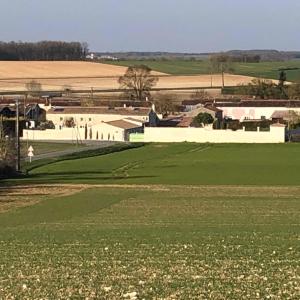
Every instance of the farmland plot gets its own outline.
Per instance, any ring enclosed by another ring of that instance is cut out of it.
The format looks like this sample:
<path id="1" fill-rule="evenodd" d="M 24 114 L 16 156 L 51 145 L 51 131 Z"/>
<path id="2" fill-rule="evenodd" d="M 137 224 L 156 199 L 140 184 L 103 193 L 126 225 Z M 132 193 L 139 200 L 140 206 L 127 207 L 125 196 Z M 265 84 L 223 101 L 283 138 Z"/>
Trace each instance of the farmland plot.
<path id="1" fill-rule="evenodd" d="M 223 189 L 211 187 L 158 186 L 146 187 L 129 186 L 99 187 L 86 185 L 70 196 L 49 197 L 32 206 L 0 214 L 1 254 L 0 299 L 20 298 L 25 299 L 210 299 L 296 299 L 299 295 L 299 222 L 300 218 L 299 203 L 299 188 L 266 187 L 261 190 L 251 187 L 228 187 Z"/>

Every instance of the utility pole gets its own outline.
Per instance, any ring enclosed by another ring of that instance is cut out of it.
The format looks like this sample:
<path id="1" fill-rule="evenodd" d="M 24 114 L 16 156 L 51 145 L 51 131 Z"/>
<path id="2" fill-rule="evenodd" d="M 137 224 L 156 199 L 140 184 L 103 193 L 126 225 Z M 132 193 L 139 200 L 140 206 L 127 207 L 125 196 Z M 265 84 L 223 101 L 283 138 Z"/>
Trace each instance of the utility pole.
<path id="1" fill-rule="evenodd" d="M 222 88 L 226 87 L 225 86 L 224 77 L 224 69 L 223 62 L 221 63 L 221 67 L 222 81 Z"/>
<path id="2" fill-rule="evenodd" d="M 16 172 L 20 172 L 20 144 L 19 127 L 19 101 L 20 100 L 16 99 L 16 114 L 15 127 L 16 143 L 15 141 L 16 151 Z"/>
<path id="3" fill-rule="evenodd" d="M 93 99 L 93 87 L 91 87 L 91 99 Z"/>

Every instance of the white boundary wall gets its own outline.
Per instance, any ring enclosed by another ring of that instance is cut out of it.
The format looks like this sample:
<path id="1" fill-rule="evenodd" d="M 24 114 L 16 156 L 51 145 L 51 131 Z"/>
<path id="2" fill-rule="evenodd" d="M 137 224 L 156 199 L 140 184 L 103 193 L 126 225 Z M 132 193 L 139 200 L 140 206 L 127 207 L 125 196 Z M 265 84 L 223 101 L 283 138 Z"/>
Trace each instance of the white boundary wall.
<path id="1" fill-rule="evenodd" d="M 55 140 L 64 140 L 73 141 L 80 140 L 85 141 L 85 128 L 68 128 L 64 127 L 60 129 L 58 128 L 54 129 L 38 130 L 31 130 L 23 129 L 23 140 L 50 140 L 48 141 Z M 117 141 L 125 141 L 125 129 L 115 127 L 105 123 L 103 123 L 98 126 L 94 126 L 88 127 L 87 134 L 87 140 L 97 140 L 97 131 L 98 133 L 98 140 L 103 140 L 108 141 L 106 140 Z M 90 136 L 90 128 L 92 131 L 92 136 Z"/>
<path id="2" fill-rule="evenodd" d="M 285 127 L 279 125 L 274 125 L 270 127 L 270 131 L 249 131 L 239 130 L 235 131 L 229 130 L 214 130 L 210 127 L 200 128 L 187 128 L 165 127 L 145 127 L 144 136 L 144 142 L 188 142 L 207 143 L 205 142 L 214 143 L 285 143 Z"/>

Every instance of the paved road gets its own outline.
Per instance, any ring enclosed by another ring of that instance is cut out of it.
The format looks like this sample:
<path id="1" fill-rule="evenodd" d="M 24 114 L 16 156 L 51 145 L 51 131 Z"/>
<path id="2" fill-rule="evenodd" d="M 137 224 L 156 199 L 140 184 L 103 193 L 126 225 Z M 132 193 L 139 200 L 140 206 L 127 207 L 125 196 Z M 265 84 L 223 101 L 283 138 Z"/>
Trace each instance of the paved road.
<path id="1" fill-rule="evenodd" d="M 61 151 L 57 151 L 35 155 L 32 159 L 32 161 L 43 159 L 53 158 L 62 156 L 75 153 L 81 152 L 89 150 L 93 150 L 101 148 L 104 148 L 115 144 L 118 142 L 100 142 L 96 143 L 88 144 L 85 146 L 78 146 L 78 148 L 70 149 Z M 26 163 L 27 162 L 29 161 L 29 157 L 25 158 Z"/>

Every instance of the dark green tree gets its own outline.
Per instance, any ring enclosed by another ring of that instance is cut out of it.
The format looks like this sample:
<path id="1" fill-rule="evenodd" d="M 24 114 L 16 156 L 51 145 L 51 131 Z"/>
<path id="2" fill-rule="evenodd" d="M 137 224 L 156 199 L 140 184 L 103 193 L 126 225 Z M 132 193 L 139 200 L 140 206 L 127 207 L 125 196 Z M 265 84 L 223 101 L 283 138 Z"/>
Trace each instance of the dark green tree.
<path id="1" fill-rule="evenodd" d="M 192 125 L 196 127 L 202 127 L 203 125 L 212 124 L 214 122 L 214 118 L 208 113 L 204 112 L 200 112 L 193 120 Z"/>

